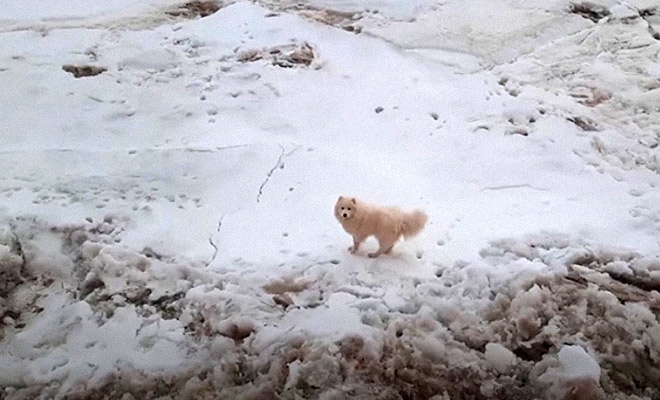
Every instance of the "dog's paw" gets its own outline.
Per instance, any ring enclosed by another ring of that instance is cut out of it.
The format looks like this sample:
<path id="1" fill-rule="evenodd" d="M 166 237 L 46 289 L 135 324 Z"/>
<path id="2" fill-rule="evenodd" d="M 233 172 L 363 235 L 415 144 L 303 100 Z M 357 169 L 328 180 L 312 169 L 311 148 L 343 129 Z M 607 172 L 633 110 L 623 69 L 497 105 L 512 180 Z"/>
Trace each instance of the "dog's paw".
<path id="1" fill-rule="evenodd" d="M 379 256 L 379 254 L 377 253 L 368 253 L 368 257 L 371 258 L 375 258 Z"/>

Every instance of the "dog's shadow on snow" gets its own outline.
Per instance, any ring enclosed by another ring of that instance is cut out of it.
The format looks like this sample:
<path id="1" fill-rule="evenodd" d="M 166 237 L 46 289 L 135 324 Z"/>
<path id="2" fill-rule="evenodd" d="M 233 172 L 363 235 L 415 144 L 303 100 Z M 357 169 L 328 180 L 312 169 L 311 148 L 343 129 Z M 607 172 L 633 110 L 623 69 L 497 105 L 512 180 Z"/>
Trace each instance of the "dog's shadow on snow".
<path id="1" fill-rule="evenodd" d="M 375 258 L 369 258 L 368 253 L 375 251 L 367 247 L 354 254 L 347 253 L 342 259 L 342 264 L 349 265 L 357 265 L 372 274 L 379 274 L 400 276 L 401 275 L 413 275 L 415 276 L 426 275 L 428 260 L 424 260 L 416 251 L 408 248 L 400 249 L 393 249 L 391 253 L 381 255 Z"/>

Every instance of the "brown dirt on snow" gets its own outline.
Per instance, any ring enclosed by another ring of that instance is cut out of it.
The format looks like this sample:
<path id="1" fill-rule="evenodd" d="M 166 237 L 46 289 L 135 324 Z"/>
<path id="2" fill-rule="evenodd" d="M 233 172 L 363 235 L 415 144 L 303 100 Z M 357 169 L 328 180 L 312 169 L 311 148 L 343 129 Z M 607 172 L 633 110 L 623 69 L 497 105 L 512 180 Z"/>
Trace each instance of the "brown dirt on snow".
<path id="1" fill-rule="evenodd" d="M 197 18 L 203 18 L 213 14 L 219 10 L 220 6 L 216 2 L 212 1 L 203 1 L 195 0 L 184 4 L 180 6 L 176 9 L 167 12 L 168 15 L 175 17 L 180 17 L 192 19 Z"/>
<path id="2" fill-rule="evenodd" d="M 74 75 L 75 78 L 79 78 L 99 75 L 107 70 L 106 68 L 87 65 L 81 65 L 79 66 L 67 64 L 62 67 L 63 70 L 70 73 Z"/>

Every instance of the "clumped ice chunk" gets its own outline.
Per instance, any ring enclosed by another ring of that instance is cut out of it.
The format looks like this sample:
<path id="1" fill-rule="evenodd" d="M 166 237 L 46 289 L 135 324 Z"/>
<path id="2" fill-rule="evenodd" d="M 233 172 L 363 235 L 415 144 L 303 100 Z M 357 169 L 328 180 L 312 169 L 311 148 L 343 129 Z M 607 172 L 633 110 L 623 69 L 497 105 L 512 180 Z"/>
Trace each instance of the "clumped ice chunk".
<path id="1" fill-rule="evenodd" d="M 550 362 L 555 362 L 555 366 L 548 368 L 539 378 L 539 382 L 550 383 L 549 394 L 553 398 L 569 400 L 573 399 L 594 400 L 603 398 L 603 394 L 599 382 L 601 370 L 598 362 L 579 345 L 564 345 L 557 354 L 557 361 L 550 359 Z"/>
<path id="2" fill-rule="evenodd" d="M 510 371 L 517 361 L 515 354 L 501 344 L 499 343 L 487 343 L 484 354 L 489 365 L 501 373 L 506 373 Z"/>

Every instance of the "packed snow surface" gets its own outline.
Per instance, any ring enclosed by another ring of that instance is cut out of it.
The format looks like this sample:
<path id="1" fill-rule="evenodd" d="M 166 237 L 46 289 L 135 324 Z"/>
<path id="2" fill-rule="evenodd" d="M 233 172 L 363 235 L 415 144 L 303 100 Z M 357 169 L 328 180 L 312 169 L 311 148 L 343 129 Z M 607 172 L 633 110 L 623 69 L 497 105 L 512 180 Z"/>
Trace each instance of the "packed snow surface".
<path id="1" fill-rule="evenodd" d="M 185 398 L 460 399 L 467 398 L 656 399 L 660 394 L 660 33 L 660 7 L 652 1 L 470 1 L 334 0 L 233 2 L 222 3 L 136 0 L 99 2 L 75 1 L 9 3 L 0 12 L 0 396 L 10 399 L 55 398 Z M 372 260 L 365 256 L 378 246 L 372 238 L 356 256 L 346 251 L 352 240 L 333 217 L 333 205 L 340 194 L 372 203 L 424 209 L 430 220 L 418 238 L 396 244 L 393 253 Z"/>

